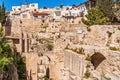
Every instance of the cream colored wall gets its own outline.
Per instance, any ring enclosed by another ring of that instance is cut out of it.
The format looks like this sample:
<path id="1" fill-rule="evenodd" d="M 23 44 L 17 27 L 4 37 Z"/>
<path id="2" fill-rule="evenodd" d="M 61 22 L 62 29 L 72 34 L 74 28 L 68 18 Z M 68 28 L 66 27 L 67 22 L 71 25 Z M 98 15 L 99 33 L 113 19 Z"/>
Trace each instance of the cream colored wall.
<path id="1" fill-rule="evenodd" d="M 28 11 L 26 12 L 24 12 L 20 14 L 20 18 L 23 19 L 30 19 L 31 17 L 30 12 Z M 23 18 L 24 13 L 25 14 L 28 16 L 25 18 Z"/>

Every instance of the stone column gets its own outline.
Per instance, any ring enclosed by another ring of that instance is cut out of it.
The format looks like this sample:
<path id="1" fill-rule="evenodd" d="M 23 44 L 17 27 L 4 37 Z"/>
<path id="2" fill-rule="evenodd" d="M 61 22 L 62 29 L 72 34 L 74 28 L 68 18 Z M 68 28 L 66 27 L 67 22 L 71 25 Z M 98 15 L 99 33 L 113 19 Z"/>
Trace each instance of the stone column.
<path id="1" fill-rule="evenodd" d="M 19 39 L 20 43 L 20 54 L 22 54 L 22 38 Z"/>
<path id="2" fill-rule="evenodd" d="M 30 49 L 30 39 L 27 39 L 27 50 L 29 53 Z"/>
<path id="3" fill-rule="evenodd" d="M 28 42 L 27 37 L 27 33 L 25 33 L 24 36 L 25 44 L 24 42 L 25 48 L 25 53 L 29 52 L 28 51 Z"/>

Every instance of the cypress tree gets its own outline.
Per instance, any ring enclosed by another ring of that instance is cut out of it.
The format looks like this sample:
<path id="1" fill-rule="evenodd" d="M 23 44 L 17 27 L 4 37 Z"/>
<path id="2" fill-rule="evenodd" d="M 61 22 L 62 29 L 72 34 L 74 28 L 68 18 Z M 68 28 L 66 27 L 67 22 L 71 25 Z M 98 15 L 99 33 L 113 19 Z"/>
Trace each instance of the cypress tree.
<path id="1" fill-rule="evenodd" d="M 6 12 L 5 8 L 4 3 L 2 3 L 2 7 L 0 9 L 0 21 L 2 24 L 2 26 L 5 22 L 6 19 L 5 10 Z"/>

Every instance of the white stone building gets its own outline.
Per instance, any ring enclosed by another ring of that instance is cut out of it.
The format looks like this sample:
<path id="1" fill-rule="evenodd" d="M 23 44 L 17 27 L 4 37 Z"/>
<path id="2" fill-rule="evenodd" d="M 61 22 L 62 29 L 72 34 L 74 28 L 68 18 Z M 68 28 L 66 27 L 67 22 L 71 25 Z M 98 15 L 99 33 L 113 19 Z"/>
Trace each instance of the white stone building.
<path id="1" fill-rule="evenodd" d="M 38 3 L 34 3 L 30 4 L 26 4 L 19 6 L 12 6 L 12 11 L 18 11 L 31 10 L 37 10 L 38 8 Z"/>

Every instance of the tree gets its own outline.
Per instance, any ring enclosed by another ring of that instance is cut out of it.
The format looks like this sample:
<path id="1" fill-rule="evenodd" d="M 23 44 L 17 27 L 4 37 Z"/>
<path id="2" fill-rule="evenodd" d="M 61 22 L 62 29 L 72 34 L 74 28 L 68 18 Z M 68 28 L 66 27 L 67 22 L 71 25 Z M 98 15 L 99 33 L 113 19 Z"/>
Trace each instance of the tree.
<path id="1" fill-rule="evenodd" d="M 6 19 L 6 17 L 5 10 L 6 12 L 5 8 L 4 3 L 2 3 L 1 12 L 1 20 L 2 24 L 4 24 Z"/>
<path id="2" fill-rule="evenodd" d="M 86 16 L 87 20 L 83 19 L 83 23 L 85 23 L 85 24 L 90 26 L 93 25 L 97 25 L 110 24 L 110 22 L 109 18 L 104 15 L 103 12 L 102 13 L 99 9 L 95 8 L 91 8 L 93 9 L 88 10 L 88 14 Z"/>
<path id="3" fill-rule="evenodd" d="M 53 49 L 53 45 L 51 44 L 49 44 L 46 46 L 49 51 L 51 51 Z"/>
<path id="4" fill-rule="evenodd" d="M 114 5 L 114 12 L 115 18 L 117 22 L 120 22 L 120 0 L 115 0 Z"/>
<path id="5" fill-rule="evenodd" d="M 2 24 L 3 25 L 5 23 L 6 19 L 6 10 L 4 4 L 5 3 L 2 3 L 2 7 L 0 7 L 0 21 Z"/>
<path id="6" fill-rule="evenodd" d="M 0 28 L 0 75 L 4 76 L 5 71 L 5 67 L 9 65 L 10 63 L 10 58 L 9 58 L 10 56 L 9 51 L 10 53 L 10 49 L 8 43 L 7 45 L 7 41 L 4 40 L 3 35 L 3 30 L 4 29 Z"/>
<path id="7" fill-rule="evenodd" d="M 112 21 L 114 20 L 114 13 L 113 9 L 114 3 L 113 5 L 113 0 L 97 0 L 97 6 L 99 10 L 103 12 L 103 14 L 109 18 L 111 22 Z"/>
<path id="8" fill-rule="evenodd" d="M 11 48 L 8 43 L 8 41 L 4 38 L 3 34 L 3 30 L 4 29 L 0 28 L 0 79 L 5 80 L 12 80 L 12 79 L 16 80 L 18 77 L 16 76 L 19 76 L 19 79 L 22 80 L 26 80 L 26 75 L 25 77 L 26 72 L 25 63 L 23 60 L 23 58 L 19 57 L 19 54 L 17 53 L 15 48 Z M 17 75 L 14 75 L 15 74 Z"/>

